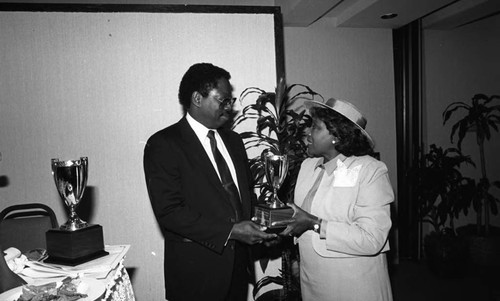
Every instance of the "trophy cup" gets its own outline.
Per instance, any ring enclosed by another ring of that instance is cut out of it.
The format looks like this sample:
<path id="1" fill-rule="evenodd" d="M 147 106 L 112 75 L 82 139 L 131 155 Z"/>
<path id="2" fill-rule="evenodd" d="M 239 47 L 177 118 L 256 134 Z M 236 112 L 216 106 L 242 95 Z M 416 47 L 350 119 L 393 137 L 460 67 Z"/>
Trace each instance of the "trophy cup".
<path id="1" fill-rule="evenodd" d="M 80 160 L 75 160 L 61 161 L 58 159 L 51 159 L 52 172 L 56 187 L 65 204 L 69 209 L 69 218 L 67 222 L 61 225 L 59 229 L 50 229 L 46 234 L 48 258 L 44 262 L 58 263 L 71 265 L 75 265 L 109 254 L 104 250 L 103 233 L 101 225 L 90 225 L 86 222 L 80 219 L 76 213 L 76 209 L 80 202 L 87 184 L 88 170 L 88 157 L 81 157 Z"/>
<path id="2" fill-rule="evenodd" d="M 268 227 L 267 232 L 278 233 L 282 231 L 290 221 L 294 213 L 293 209 L 282 202 L 278 197 L 277 193 L 287 175 L 288 167 L 288 159 L 286 155 L 280 155 L 273 153 L 271 150 L 267 149 L 261 153 L 261 158 L 264 163 L 265 176 L 268 184 L 272 189 L 272 193 L 265 203 L 254 206 L 254 215 L 251 220 L 260 225 Z"/>

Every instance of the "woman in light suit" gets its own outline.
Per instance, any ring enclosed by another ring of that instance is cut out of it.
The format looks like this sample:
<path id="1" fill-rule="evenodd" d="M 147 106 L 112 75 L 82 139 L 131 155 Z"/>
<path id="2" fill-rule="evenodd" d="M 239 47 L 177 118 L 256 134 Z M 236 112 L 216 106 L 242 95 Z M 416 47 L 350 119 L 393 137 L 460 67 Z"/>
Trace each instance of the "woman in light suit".
<path id="1" fill-rule="evenodd" d="M 300 274 L 302 297 L 304 301 L 321 300 L 359 301 L 392 300 L 392 295 L 387 265 L 386 253 L 389 249 L 388 234 L 391 227 L 390 204 L 394 199 L 386 165 L 369 155 L 373 153 L 373 142 L 365 130 L 366 120 L 353 104 L 340 100 L 330 99 L 324 103 L 313 101 L 307 103 L 313 118 L 313 125 L 308 138 L 308 151 L 311 156 L 302 163 L 298 177 L 295 192 L 293 221 L 289 224 L 282 234 L 296 236 L 299 245 L 300 257 Z"/>

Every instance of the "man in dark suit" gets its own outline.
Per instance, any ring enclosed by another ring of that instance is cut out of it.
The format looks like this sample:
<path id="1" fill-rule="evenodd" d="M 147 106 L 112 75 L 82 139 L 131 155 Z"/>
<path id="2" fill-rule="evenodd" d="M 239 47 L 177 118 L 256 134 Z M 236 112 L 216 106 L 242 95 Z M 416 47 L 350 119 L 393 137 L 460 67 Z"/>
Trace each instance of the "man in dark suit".
<path id="1" fill-rule="evenodd" d="M 144 166 L 146 181 L 152 207 L 165 238 L 165 254 L 164 265 L 166 297 L 169 301 L 186 300 L 246 300 L 251 267 L 249 253 L 249 245 L 274 239 L 277 235 L 265 233 L 262 228 L 250 221 L 251 208 L 254 198 L 245 148 L 238 134 L 222 127 L 230 118 L 233 102 L 230 75 L 225 69 L 206 63 L 192 65 L 182 78 L 179 90 L 179 100 L 184 110 L 184 117 L 177 123 L 159 131 L 149 138 L 144 154 Z"/>

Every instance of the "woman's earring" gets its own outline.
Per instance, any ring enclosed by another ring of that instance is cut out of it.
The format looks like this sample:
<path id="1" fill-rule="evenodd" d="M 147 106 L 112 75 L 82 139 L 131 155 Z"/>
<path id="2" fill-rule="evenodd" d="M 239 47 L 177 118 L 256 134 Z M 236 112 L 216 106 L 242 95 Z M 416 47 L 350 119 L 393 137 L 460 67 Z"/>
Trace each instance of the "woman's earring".
<path id="1" fill-rule="evenodd" d="M 332 144 L 336 144 L 337 141 L 333 140 L 332 139 Z"/>

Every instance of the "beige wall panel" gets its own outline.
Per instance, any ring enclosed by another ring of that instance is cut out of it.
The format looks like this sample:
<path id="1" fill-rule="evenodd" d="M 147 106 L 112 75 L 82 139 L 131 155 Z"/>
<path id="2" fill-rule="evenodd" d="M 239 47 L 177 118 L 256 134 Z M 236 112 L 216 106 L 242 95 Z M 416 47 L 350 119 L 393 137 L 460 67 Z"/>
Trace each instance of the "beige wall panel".
<path id="1" fill-rule="evenodd" d="M 61 224 L 68 218 L 56 190 L 50 168 L 50 158 L 75 159 L 86 155 L 89 159 L 89 173 L 87 197 L 92 200 L 90 222 L 103 225 L 105 244 L 132 244 L 125 263 L 130 270 L 135 269 L 134 284 L 138 300 L 160 300 L 164 297 L 163 280 L 163 239 L 152 212 L 146 190 L 142 165 L 143 150 L 147 138 L 156 131 L 177 121 L 182 115 L 177 99 L 178 85 L 184 72 L 193 64 L 199 62 L 211 62 L 231 71 L 236 97 L 247 86 L 256 86 L 269 90 L 274 89 L 276 82 L 276 66 L 274 34 L 274 16 L 270 14 L 158 13 L 71 13 L 49 12 L 0 12 L 0 151 L 2 155 L 0 174 L 8 179 L 8 185 L 0 188 L 0 208 L 19 203 L 42 202 L 54 208 Z"/>

